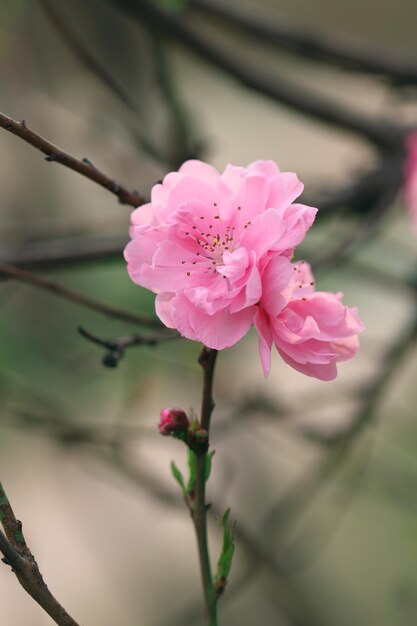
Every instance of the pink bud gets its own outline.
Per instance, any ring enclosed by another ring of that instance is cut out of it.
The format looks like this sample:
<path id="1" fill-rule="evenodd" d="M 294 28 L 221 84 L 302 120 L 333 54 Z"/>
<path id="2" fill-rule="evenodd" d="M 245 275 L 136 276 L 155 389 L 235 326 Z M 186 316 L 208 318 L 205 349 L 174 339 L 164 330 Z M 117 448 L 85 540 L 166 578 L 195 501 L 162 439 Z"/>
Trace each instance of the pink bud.
<path id="1" fill-rule="evenodd" d="M 160 414 L 159 430 L 160 434 L 166 436 L 173 435 L 177 435 L 186 431 L 189 427 L 189 421 L 185 412 L 181 409 L 173 407 L 167 407 L 162 410 Z"/>

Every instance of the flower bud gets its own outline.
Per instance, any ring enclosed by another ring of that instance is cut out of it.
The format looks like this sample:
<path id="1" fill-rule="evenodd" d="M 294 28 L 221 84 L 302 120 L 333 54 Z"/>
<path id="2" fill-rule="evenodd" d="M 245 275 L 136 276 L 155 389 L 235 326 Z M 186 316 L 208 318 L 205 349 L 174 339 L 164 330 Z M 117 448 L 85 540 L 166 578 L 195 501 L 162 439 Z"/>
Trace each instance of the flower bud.
<path id="1" fill-rule="evenodd" d="M 161 435 L 168 436 L 172 435 L 176 436 L 188 430 L 189 426 L 189 421 L 185 412 L 181 409 L 173 407 L 167 407 L 162 410 L 160 414 L 159 431 Z"/>

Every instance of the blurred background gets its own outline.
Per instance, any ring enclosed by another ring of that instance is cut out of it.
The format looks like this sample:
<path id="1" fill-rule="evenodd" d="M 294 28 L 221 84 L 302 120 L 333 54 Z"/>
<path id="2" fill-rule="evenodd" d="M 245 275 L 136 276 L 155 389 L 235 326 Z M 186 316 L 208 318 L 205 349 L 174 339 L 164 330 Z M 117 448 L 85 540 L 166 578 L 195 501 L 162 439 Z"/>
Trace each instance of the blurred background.
<path id="1" fill-rule="evenodd" d="M 209 525 L 214 564 L 222 542 L 219 515 L 230 505 L 236 525 L 237 549 L 230 584 L 220 604 L 221 626 L 283 625 L 298 626 L 410 626 L 417 623 L 417 440 L 416 341 L 417 246 L 401 196 L 405 154 L 404 129 L 417 124 L 417 73 L 416 6 L 414 0 L 355 1 L 255 0 L 222 4 L 209 0 L 89 0 L 0 1 L 0 109 L 79 158 L 86 158 L 117 181 L 148 196 L 152 185 L 188 158 L 202 158 L 222 170 L 228 162 L 243 166 L 256 159 L 274 159 L 282 170 L 296 171 L 306 187 L 305 200 L 321 208 L 317 222 L 296 254 L 312 262 L 320 290 L 344 291 L 346 304 L 358 307 L 366 326 L 357 358 L 340 366 L 337 380 L 328 384 L 301 376 L 275 357 L 269 379 L 263 380 L 254 332 L 219 357 L 216 381 L 212 439 L 216 454 L 208 493 L 214 509 Z M 186 340 L 128 348 L 116 368 L 101 363 L 110 351 L 78 334 L 78 325 L 100 338 L 114 340 L 144 330 L 2 275 L 0 285 L 0 476 L 50 589 L 77 621 L 88 626 L 197 626 L 204 623 L 195 542 L 191 521 L 168 469 L 171 458 L 184 468 L 184 450 L 180 443 L 159 437 L 156 428 L 160 408 L 171 405 L 199 409 L 202 377 L 197 362 L 200 346 Z M 131 207 L 119 204 L 111 193 L 56 163 L 47 163 L 39 152 L 0 128 L 1 169 L 0 260 L 25 269 L 120 309 L 153 316 L 153 295 L 129 282 L 121 252 L 126 241 Z M 1 624 L 43 626 L 52 623 L 4 566 L 0 571 Z"/>

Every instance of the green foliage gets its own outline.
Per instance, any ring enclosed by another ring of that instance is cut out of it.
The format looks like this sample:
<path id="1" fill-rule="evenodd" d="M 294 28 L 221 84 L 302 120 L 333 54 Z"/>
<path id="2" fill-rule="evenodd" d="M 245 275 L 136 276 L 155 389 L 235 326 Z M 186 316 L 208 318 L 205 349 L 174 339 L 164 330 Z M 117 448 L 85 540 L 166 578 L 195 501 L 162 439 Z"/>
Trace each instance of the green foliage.
<path id="1" fill-rule="evenodd" d="M 219 589 L 223 589 L 227 581 L 231 568 L 235 547 L 233 535 L 233 526 L 231 530 L 228 523 L 230 512 L 230 508 L 225 511 L 225 512 L 222 518 L 223 534 L 223 545 L 217 567 L 216 577 L 215 578 L 216 584 Z"/>
<path id="2" fill-rule="evenodd" d="M 174 461 L 171 461 L 171 466 L 170 464 L 172 474 L 174 478 L 179 485 L 184 494 L 186 494 L 186 489 L 184 479 L 182 474 L 178 467 L 176 465 Z"/>

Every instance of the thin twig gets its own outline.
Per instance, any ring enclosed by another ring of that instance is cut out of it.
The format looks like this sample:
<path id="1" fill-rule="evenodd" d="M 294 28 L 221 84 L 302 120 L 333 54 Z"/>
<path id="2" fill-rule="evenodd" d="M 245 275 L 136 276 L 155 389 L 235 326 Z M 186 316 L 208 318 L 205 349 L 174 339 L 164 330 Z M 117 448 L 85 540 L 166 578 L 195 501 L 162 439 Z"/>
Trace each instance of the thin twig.
<path id="1" fill-rule="evenodd" d="M 193 518 L 197 539 L 199 553 L 201 574 L 205 599 L 207 617 L 209 626 L 217 626 L 217 601 L 212 573 L 211 571 L 207 532 L 207 506 L 205 497 L 206 475 L 207 446 L 206 450 L 196 456 L 196 479 Z M 203 369 L 204 377 L 202 403 L 200 419 L 200 429 L 207 433 L 207 444 L 209 435 L 211 414 L 214 408 L 213 393 L 213 381 L 217 350 L 203 348 L 199 361 Z"/>
<path id="2" fill-rule="evenodd" d="M 199 9 L 202 13 L 212 15 L 233 27 L 237 27 L 249 35 L 280 48 L 286 49 L 302 57 L 306 60 L 315 59 L 350 70 L 381 75 L 389 79 L 396 85 L 417 85 L 417 65 L 414 60 L 396 58 L 391 52 L 384 54 L 383 50 L 376 51 L 361 45 L 347 44 L 323 34 L 311 34 L 277 21 L 276 14 L 259 19 L 259 12 L 249 12 L 235 2 L 235 8 L 227 3 L 221 3 L 216 0 L 193 0 L 190 6 Z"/>
<path id="3" fill-rule="evenodd" d="M 181 336 L 176 332 L 168 331 L 164 331 L 158 334 L 152 335 L 140 335 L 136 334 L 125 337 L 120 337 L 116 339 L 102 339 L 92 333 L 79 325 L 78 330 L 82 336 L 91 342 L 104 348 L 106 352 L 102 360 L 103 365 L 110 368 L 116 368 L 127 349 L 140 346 L 155 346 L 164 342 L 179 338 Z"/>
<path id="4" fill-rule="evenodd" d="M 107 316 L 140 325 L 156 328 L 160 328 L 162 323 L 156 320 L 102 303 L 81 293 L 65 287 L 60 284 L 28 271 L 0 262 L 0 275 L 4 274 L 14 279 L 24 283 L 32 285 L 42 290 L 53 294 L 59 297 L 85 307 L 99 312 Z"/>
<path id="5" fill-rule="evenodd" d="M 22 524 L 15 516 L 3 487 L 0 481 L 0 520 L 7 536 L 0 531 L 0 550 L 4 556 L 3 561 L 12 567 L 13 572 L 24 589 L 44 610 L 59 626 L 79 626 L 54 597 L 49 590 L 44 580 L 34 557 L 22 534 Z"/>
<path id="6" fill-rule="evenodd" d="M 27 126 L 24 120 L 17 121 L 0 112 L 0 127 L 8 131 L 22 139 L 47 156 L 45 160 L 59 163 L 75 171 L 88 178 L 117 196 L 121 204 L 126 204 L 135 207 L 139 206 L 145 203 L 145 198 L 138 192 L 129 190 L 107 176 L 99 170 L 86 158 L 80 160 L 51 143 L 36 133 Z"/>

